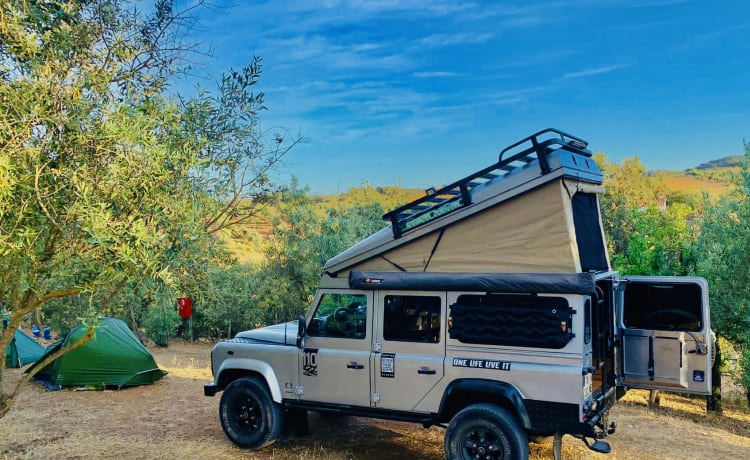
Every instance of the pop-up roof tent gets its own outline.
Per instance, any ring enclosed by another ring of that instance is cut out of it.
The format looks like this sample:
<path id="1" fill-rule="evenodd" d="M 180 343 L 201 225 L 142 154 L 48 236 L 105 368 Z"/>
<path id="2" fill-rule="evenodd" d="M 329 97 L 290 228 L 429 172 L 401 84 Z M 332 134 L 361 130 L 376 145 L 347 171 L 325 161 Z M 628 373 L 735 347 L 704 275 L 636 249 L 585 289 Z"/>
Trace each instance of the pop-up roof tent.
<path id="1" fill-rule="evenodd" d="M 580 273 L 609 270 L 609 262 L 604 241 L 597 194 L 603 192 L 601 171 L 591 157 L 586 141 L 554 129 L 546 129 L 522 140 L 501 151 L 498 162 L 440 189 L 429 189 L 425 196 L 388 213 L 383 217 L 390 225 L 329 260 L 325 265 L 321 287 L 325 287 L 334 278 L 348 277 L 350 273 L 371 272 L 494 273 Z"/>
<path id="2" fill-rule="evenodd" d="M 66 353 L 39 371 L 35 377 L 52 385 L 69 386 L 120 387 L 150 384 L 162 378 L 167 372 L 158 368 L 152 355 L 140 342 L 123 321 L 112 318 L 101 318 L 95 327 L 95 338 L 81 346 Z M 45 356 L 82 337 L 87 332 L 87 326 L 80 325 L 69 333 L 63 340 L 49 348 Z"/>
<path id="3" fill-rule="evenodd" d="M 36 361 L 45 353 L 46 348 L 38 343 L 31 337 L 19 329 L 15 333 L 13 338 L 6 349 L 5 358 L 5 367 L 10 368 L 18 368 Z"/>

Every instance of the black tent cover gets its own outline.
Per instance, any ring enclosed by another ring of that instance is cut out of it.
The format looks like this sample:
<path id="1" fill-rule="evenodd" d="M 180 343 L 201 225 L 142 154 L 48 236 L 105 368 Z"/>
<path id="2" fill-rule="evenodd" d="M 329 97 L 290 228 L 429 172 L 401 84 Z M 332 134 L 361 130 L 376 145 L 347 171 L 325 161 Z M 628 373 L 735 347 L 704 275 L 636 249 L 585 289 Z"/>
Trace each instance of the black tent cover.
<path id="1" fill-rule="evenodd" d="M 595 273 L 445 273 L 423 272 L 374 272 L 351 271 L 349 275 L 349 284 L 352 289 L 372 290 L 379 289 L 406 290 L 433 290 L 483 292 L 524 293 L 592 294 L 595 289 Z"/>

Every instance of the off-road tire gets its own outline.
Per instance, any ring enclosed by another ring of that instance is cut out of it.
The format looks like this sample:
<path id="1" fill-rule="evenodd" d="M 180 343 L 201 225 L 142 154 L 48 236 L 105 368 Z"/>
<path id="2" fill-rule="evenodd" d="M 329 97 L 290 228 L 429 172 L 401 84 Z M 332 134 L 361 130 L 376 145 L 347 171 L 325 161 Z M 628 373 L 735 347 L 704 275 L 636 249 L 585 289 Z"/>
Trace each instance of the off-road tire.
<path id="1" fill-rule="evenodd" d="M 265 447 L 275 442 L 280 437 L 284 420 L 284 409 L 279 405 L 274 403 L 264 382 L 257 377 L 245 377 L 233 381 L 223 392 L 219 406 L 220 421 L 223 429 L 228 438 L 239 447 L 257 449 Z"/>
<path id="2" fill-rule="evenodd" d="M 469 406 L 457 413 L 451 421 L 447 429 L 444 442 L 446 460 L 490 459 L 495 460 L 526 460 L 529 455 L 529 449 L 527 435 L 514 416 L 506 410 L 494 404 L 484 403 Z"/>

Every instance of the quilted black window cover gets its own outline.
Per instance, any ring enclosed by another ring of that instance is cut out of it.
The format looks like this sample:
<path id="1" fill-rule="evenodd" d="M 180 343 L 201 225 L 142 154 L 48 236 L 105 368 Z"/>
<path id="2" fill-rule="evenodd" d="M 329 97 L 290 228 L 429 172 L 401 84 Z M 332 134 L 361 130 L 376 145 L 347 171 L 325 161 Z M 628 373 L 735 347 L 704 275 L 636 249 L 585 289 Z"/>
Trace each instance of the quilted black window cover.
<path id="1" fill-rule="evenodd" d="M 574 336 L 572 329 L 572 316 L 575 312 L 568 304 L 566 298 L 529 295 L 489 294 L 485 295 L 461 295 L 455 304 L 450 306 L 450 325 L 449 332 L 450 338 L 471 344 L 499 345 L 559 349 L 564 347 Z"/>

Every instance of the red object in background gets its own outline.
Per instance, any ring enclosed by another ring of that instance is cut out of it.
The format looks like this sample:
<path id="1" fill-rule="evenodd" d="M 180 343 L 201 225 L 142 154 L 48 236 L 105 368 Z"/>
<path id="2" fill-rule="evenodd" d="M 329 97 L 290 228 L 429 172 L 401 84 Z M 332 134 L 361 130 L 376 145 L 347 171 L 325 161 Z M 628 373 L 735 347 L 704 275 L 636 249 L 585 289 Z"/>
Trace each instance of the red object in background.
<path id="1" fill-rule="evenodd" d="M 187 297 L 178 298 L 178 313 L 181 318 L 192 318 L 192 302 L 191 298 Z"/>

